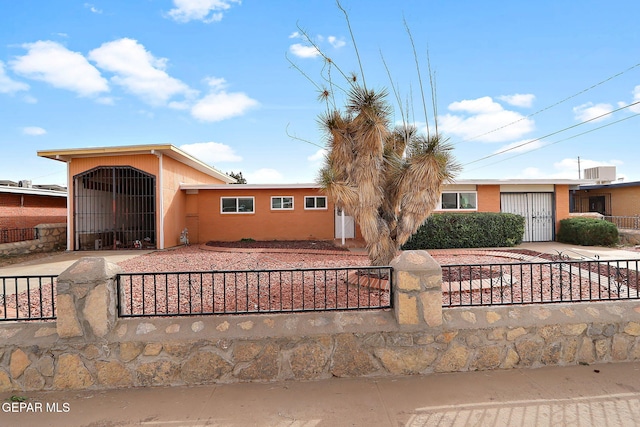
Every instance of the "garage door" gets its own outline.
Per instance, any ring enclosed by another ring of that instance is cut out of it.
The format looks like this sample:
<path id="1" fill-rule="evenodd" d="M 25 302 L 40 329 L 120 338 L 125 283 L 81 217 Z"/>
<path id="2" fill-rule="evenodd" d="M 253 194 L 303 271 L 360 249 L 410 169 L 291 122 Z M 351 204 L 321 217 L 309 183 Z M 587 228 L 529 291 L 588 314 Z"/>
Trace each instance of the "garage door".
<path id="1" fill-rule="evenodd" d="M 551 241 L 554 239 L 554 222 L 553 193 L 501 193 L 501 212 L 510 213 L 521 215 L 525 218 L 525 230 L 523 240 L 524 242 Z"/>

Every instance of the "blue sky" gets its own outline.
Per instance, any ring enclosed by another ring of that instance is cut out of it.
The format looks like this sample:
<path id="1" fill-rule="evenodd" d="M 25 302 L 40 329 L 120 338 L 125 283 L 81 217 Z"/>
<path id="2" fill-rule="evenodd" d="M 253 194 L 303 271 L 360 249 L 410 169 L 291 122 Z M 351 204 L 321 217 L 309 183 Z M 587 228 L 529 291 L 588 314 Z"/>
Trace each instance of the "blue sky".
<path id="1" fill-rule="evenodd" d="M 313 85 L 305 76 L 322 83 L 324 61 L 301 35 L 301 28 L 342 70 L 360 72 L 345 18 L 332 0 L 96 0 L 89 2 L 66 0 L 0 0 L 0 179 L 30 179 L 37 184 L 66 184 L 65 164 L 37 157 L 37 150 L 170 143 L 223 171 L 242 171 L 250 183 L 313 182 L 322 159 L 323 136 L 316 119 L 324 108 Z M 583 167 L 615 164 L 619 177 L 627 181 L 640 180 L 638 131 L 640 127 L 640 104 L 627 107 L 640 99 L 640 3 L 636 0 L 541 0 L 537 1 L 342 0 L 349 14 L 368 87 L 391 87 L 381 56 L 386 62 L 404 105 L 411 104 L 417 124 L 425 125 L 415 61 L 403 19 L 411 29 L 423 79 L 427 79 L 427 50 L 436 79 L 438 128 L 454 145 L 454 155 L 465 168 L 458 178 L 578 178 L 577 157 Z M 433 130 L 434 112 L 429 108 L 428 119 Z M 334 81 L 343 85 L 334 69 Z M 306 74 L 292 67 L 289 59 Z"/>

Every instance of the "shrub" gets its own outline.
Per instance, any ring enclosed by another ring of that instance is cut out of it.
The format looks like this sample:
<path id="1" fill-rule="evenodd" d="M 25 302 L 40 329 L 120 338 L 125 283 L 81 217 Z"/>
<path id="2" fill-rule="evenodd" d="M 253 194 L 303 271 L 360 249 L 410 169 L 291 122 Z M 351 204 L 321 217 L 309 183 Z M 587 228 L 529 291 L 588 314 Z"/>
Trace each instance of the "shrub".
<path id="1" fill-rule="evenodd" d="M 415 249 L 473 248 L 488 247 L 500 247 L 513 246 L 521 243 L 524 234 L 525 218 L 519 215 L 506 213 L 441 213 L 431 215 L 412 237 L 403 246 L 404 250 Z"/>
<path id="2" fill-rule="evenodd" d="M 566 219 L 560 221 L 560 229 L 557 235 L 557 240 L 560 242 L 575 244 L 586 246 L 611 246 L 618 242 L 619 235 L 616 225 L 607 221 L 592 218 L 578 217 Z"/>

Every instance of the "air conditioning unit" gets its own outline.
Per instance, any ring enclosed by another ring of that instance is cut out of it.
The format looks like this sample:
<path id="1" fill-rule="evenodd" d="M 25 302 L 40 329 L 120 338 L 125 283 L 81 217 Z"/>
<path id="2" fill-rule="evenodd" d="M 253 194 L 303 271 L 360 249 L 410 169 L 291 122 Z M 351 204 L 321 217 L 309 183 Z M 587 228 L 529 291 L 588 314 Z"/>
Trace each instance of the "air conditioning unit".
<path id="1" fill-rule="evenodd" d="M 30 188 L 32 188 L 32 181 L 30 180 L 20 180 L 18 184 L 19 187 Z"/>
<path id="2" fill-rule="evenodd" d="M 599 167 L 588 168 L 584 170 L 584 179 L 594 181 L 599 184 L 611 183 L 616 180 L 616 166 L 597 166 Z"/>

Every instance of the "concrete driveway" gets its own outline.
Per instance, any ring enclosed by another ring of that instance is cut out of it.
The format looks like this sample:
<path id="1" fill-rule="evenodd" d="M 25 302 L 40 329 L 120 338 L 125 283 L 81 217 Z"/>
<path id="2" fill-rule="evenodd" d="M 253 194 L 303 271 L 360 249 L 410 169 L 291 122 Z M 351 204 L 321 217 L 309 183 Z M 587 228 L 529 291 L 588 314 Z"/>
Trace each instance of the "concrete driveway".
<path id="1" fill-rule="evenodd" d="M 51 256 L 0 268 L 0 276 L 8 277 L 6 276 L 58 275 L 82 257 L 101 257 L 105 258 L 112 263 L 117 263 L 152 252 L 154 250 L 121 250 L 117 251 L 109 250 L 103 250 L 101 251 L 69 251 Z"/>

